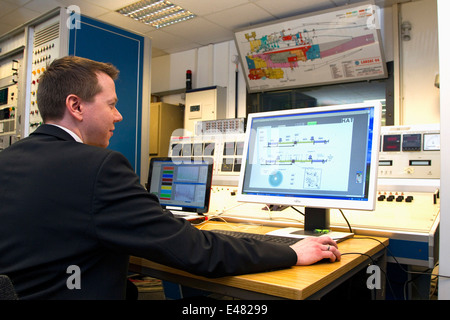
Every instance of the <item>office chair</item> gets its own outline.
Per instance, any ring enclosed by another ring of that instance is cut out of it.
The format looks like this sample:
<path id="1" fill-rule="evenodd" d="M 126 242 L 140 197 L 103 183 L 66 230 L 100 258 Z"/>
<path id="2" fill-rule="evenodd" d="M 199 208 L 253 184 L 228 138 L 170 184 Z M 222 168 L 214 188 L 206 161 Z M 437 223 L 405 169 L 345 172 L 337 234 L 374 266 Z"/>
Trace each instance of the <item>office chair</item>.
<path id="1" fill-rule="evenodd" d="M 7 275 L 0 275 L 0 300 L 17 300 L 18 298 L 17 296 L 11 280 Z"/>

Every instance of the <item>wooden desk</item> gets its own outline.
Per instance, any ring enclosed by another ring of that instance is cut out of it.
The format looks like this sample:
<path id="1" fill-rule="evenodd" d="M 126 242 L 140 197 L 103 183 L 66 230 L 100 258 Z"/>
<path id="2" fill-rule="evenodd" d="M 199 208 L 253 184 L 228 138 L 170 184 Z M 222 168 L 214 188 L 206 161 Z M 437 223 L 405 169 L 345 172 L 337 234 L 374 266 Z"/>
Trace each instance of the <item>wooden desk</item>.
<path id="1" fill-rule="evenodd" d="M 130 257 L 130 270 L 156 278 L 181 284 L 186 286 L 244 299 L 317 299 L 368 266 L 371 261 L 366 255 L 371 256 L 379 267 L 384 271 L 386 266 L 385 247 L 375 240 L 356 236 L 354 238 L 343 241 L 338 245 L 341 253 L 362 253 L 356 254 L 343 255 L 341 261 L 332 263 L 322 262 L 309 266 L 295 266 L 290 268 L 268 272 L 224 277 L 212 279 L 191 274 L 187 272 L 161 265 L 142 258 Z M 264 233 L 277 228 L 272 227 L 225 223 L 211 221 L 202 226 L 203 230 L 214 229 L 231 229 L 245 232 Z M 384 299 L 384 279 L 382 274 L 382 290 L 377 290 L 377 299 Z M 388 238 L 372 237 L 377 239 L 387 246 Z"/>

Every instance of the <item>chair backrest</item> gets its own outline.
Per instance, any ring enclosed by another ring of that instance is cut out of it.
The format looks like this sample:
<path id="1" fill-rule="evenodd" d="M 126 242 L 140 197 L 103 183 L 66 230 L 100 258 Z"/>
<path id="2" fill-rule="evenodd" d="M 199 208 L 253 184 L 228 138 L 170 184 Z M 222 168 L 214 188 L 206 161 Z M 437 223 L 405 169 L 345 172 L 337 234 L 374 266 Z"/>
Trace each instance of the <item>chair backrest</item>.
<path id="1" fill-rule="evenodd" d="M 18 298 L 11 280 L 7 275 L 0 275 L 0 300 L 17 300 Z"/>

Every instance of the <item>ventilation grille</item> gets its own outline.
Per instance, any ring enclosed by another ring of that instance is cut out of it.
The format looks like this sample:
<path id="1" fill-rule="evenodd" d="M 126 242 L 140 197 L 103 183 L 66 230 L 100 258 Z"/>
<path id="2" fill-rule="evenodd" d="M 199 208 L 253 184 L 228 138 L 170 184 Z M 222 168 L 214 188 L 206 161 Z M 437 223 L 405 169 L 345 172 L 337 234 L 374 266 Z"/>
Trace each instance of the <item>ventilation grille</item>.
<path id="1" fill-rule="evenodd" d="M 34 47 L 38 47 L 52 40 L 59 38 L 59 22 L 56 23 L 51 25 L 37 32 L 36 31 L 34 42 Z"/>

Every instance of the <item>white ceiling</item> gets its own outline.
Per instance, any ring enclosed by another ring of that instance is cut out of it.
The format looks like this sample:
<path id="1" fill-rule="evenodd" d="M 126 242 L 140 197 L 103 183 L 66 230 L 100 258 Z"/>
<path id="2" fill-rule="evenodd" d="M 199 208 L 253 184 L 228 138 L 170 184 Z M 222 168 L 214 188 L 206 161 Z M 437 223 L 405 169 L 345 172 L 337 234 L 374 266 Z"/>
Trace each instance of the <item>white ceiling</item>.
<path id="1" fill-rule="evenodd" d="M 57 7 L 67 7 L 71 5 L 76 5 L 80 8 L 81 14 L 143 35 L 152 39 L 152 53 L 153 57 L 196 48 L 214 43 L 232 40 L 234 30 L 252 25 L 296 15 L 360 2 L 364 0 L 173 0 L 172 2 L 196 14 L 196 18 L 188 21 L 170 26 L 157 30 L 152 27 L 122 16 L 114 11 L 139 0 L 0 0 L 0 36 Z M 413 0 L 375 0 L 375 4 L 381 7 Z"/>

